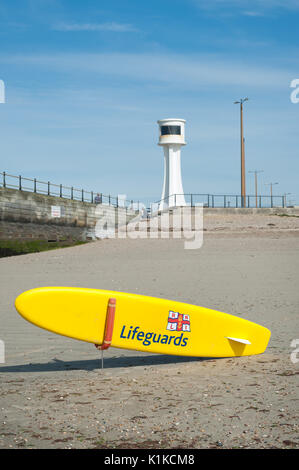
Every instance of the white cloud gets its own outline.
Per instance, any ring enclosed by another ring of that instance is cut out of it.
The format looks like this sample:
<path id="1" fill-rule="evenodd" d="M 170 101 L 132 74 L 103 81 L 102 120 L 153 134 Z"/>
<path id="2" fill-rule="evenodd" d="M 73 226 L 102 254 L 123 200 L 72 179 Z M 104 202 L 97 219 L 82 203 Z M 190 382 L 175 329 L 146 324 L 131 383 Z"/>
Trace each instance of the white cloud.
<path id="1" fill-rule="evenodd" d="M 256 11 L 246 11 L 242 12 L 243 15 L 251 17 L 259 17 L 264 16 L 264 13 Z"/>
<path id="2" fill-rule="evenodd" d="M 130 24 L 125 24 L 113 22 L 108 22 L 106 23 L 59 23 L 52 26 L 52 30 L 53 29 L 57 31 L 70 32 L 75 32 L 86 31 L 90 32 L 97 31 L 118 32 L 122 33 L 129 32 L 138 32 L 138 29 L 134 27 Z"/>
<path id="3" fill-rule="evenodd" d="M 204 55 L 193 56 L 162 54 L 138 54 L 104 53 L 102 54 L 72 54 L 13 56 L 0 56 L 0 63 L 41 67 L 45 69 L 72 73 L 76 71 L 83 74 L 96 76 L 100 78 L 111 77 L 121 77 L 136 82 L 156 84 L 166 84 L 172 87 L 184 89 L 196 89 L 200 86 L 215 86 L 215 94 L 218 88 L 236 86 L 268 88 L 285 87 L 293 73 L 292 69 L 276 68 L 243 59 L 233 59 L 222 56 Z"/>

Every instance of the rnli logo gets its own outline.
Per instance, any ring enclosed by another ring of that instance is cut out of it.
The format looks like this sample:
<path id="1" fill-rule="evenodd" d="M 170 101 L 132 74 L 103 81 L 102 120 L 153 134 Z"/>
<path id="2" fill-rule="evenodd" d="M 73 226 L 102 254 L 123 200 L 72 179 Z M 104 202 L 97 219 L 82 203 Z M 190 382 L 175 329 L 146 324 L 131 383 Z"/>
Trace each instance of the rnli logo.
<path id="1" fill-rule="evenodd" d="M 181 314 L 177 312 L 171 311 L 169 311 L 167 329 L 173 331 L 178 331 L 189 332 L 191 331 L 190 326 L 190 316 L 185 314 Z"/>

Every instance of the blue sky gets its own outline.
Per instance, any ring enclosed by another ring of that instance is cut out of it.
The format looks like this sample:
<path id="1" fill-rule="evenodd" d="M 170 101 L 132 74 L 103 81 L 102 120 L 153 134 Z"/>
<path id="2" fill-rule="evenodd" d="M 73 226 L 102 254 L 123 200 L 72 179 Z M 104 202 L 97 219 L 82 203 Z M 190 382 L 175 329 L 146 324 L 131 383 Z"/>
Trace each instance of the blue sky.
<path id="1" fill-rule="evenodd" d="M 264 183 L 279 182 L 274 188 L 275 194 L 292 193 L 291 198 L 299 202 L 298 176 L 299 172 L 299 105 L 291 102 L 291 81 L 299 77 L 299 0 L 152 0 L 145 2 L 134 0 L 0 0 L 0 79 L 4 80 L 6 88 L 6 104 L 0 104 L 0 134 L 1 170 L 113 194 L 124 193 L 129 197 L 147 202 L 160 199 L 163 177 L 163 152 L 157 145 L 158 133 L 157 119 L 175 117 L 186 119 L 186 137 L 188 144 L 182 151 L 183 186 L 186 193 L 240 193 L 239 109 L 233 102 L 241 97 L 250 97 L 245 107 L 246 170 L 264 170 L 259 179 L 261 193 L 268 194 L 270 189 Z M 247 193 L 254 193 L 254 176 L 247 173 Z"/>

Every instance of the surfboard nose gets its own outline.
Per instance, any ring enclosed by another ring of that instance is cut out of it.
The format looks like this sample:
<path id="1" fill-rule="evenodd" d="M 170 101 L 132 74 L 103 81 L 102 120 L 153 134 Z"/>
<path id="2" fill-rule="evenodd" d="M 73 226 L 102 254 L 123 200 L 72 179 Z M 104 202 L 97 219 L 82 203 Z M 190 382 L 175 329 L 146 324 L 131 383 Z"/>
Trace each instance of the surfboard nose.
<path id="1" fill-rule="evenodd" d="M 34 288 L 36 289 L 31 289 L 24 292 L 17 296 L 15 300 L 15 307 L 18 313 L 24 318 L 28 321 L 32 321 L 30 320 L 33 305 L 32 301 L 39 288 Z"/>
<path id="2" fill-rule="evenodd" d="M 28 297 L 28 293 L 30 293 L 30 289 L 29 291 L 26 291 L 18 295 L 16 299 L 15 300 L 15 307 L 19 314 L 20 314 L 23 316 L 22 314 L 26 305 L 26 300 Z"/>

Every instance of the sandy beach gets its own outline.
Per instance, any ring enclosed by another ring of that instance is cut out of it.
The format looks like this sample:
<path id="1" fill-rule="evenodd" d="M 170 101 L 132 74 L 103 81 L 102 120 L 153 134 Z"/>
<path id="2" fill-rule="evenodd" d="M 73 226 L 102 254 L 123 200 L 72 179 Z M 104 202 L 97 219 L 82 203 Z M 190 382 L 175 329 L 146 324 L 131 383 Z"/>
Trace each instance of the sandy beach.
<path id="1" fill-rule="evenodd" d="M 208 214 L 204 219 L 204 244 L 199 250 L 185 250 L 182 239 L 104 240 L 70 248 L 0 259 L 0 339 L 5 342 L 5 363 L 0 364 L 0 448 L 295 448 L 299 447 L 298 424 L 298 386 L 299 364 L 291 362 L 291 342 L 299 337 L 299 295 L 298 284 L 299 262 L 299 217 L 291 217 L 252 215 L 247 217 L 235 215 L 214 217 Z M 105 354 L 104 369 L 101 369 L 100 354 L 93 345 L 62 337 L 40 329 L 24 321 L 14 309 L 14 298 L 25 290 L 46 285 L 78 286 L 122 291 L 173 299 L 227 312 L 264 325 L 271 330 L 272 336 L 266 352 L 258 356 L 225 359 L 193 358 L 144 354 L 138 352 L 110 348 Z"/>

